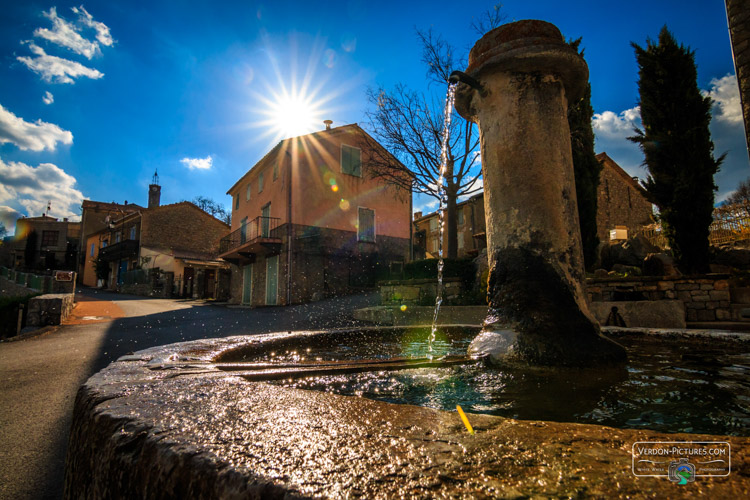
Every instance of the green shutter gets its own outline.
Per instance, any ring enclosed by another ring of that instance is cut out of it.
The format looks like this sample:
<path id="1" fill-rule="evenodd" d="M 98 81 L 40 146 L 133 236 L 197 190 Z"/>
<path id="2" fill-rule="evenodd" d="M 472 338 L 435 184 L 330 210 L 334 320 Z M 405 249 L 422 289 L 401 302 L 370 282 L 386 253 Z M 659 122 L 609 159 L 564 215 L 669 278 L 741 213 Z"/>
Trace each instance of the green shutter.
<path id="1" fill-rule="evenodd" d="M 352 175 L 356 176 L 361 177 L 361 165 L 360 150 L 355 148 L 351 148 L 351 167 Z"/>
<path id="2" fill-rule="evenodd" d="M 350 149 L 347 145 L 342 145 L 342 151 L 341 162 L 342 172 L 346 174 L 351 174 L 351 158 Z"/>

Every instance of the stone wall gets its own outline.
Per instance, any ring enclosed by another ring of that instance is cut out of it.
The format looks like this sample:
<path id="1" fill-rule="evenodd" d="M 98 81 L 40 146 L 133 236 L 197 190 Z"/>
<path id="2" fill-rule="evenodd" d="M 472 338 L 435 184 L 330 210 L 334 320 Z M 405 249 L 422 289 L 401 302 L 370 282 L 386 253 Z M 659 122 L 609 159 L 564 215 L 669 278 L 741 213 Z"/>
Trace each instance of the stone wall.
<path id="1" fill-rule="evenodd" d="M 379 283 L 380 298 L 383 305 L 399 304 L 412 305 L 429 305 L 430 302 L 434 303 L 437 293 L 437 279 L 414 279 L 412 280 L 388 281 Z M 464 287 L 460 278 L 443 278 L 443 299 L 448 303 L 459 298 L 464 291 Z"/>
<path id="2" fill-rule="evenodd" d="M 706 275 L 704 276 L 612 278 L 588 279 L 586 285 L 587 294 L 589 302 L 629 301 L 646 300 L 652 301 L 677 299 L 683 301 L 687 322 L 697 322 L 728 321 L 732 319 L 731 304 L 728 275 Z"/>
<path id="3" fill-rule="evenodd" d="M 641 188 L 625 171 L 604 153 L 599 153 L 596 158 L 604 165 L 600 177 L 597 198 L 597 232 L 601 241 L 609 241 L 609 231 L 617 225 L 626 226 L 631 232 L 651 222 L 652 206 L 646 199 Z"/>
<path id="4" fill-rule="evenodd" d="M 38 327 L 61 324 L 68 316 L 71 313 L 74 306 L 74 294 L 47 294 L 30 299 L 28 305 L 28 309 L 26 325 Z"/>
<path id="5" fill-rule="evenodd" d="M 750 3 L 746 0 L 725 0 L 734 58 L 735 62 L 735 68 L 738 81 L 744 119 L 747 144 L 750 148 Z"/>
<path id="6" fill-rule="evenodd" d="M 378 268 L 394 261 L 407 262 L 409 247 L 408 239 L 378 235 L 375 243 L 359 242 L 355 232 L 332 229 L 295 225 L 292 229 L 291 284 L 289 304 L 302 303 L 320 300 L 326 297 L 351 293 L 360 289 L 374 286 Z M 252 306 L 266 305 L 267 259 L 275 255 L 257 253 L 252 264 Z M 285 225 L 278 230 L 282 241 L 278 257 L 278 284 L 277 305 L 287 305 L 289 250 Z M 232 265 L 231 303 L 241 303 L 243 286 L 243 266 Z"/>
<path id="7" fill-rule="evenodd" d="M 229 233 L 229 226 L 201 210 L 189 201 L 142 211 L 141 227 L 141 245 L 147 247 L 176 249 L 204 254 L 214 254 L 218 249 L 218 241 Z"/>

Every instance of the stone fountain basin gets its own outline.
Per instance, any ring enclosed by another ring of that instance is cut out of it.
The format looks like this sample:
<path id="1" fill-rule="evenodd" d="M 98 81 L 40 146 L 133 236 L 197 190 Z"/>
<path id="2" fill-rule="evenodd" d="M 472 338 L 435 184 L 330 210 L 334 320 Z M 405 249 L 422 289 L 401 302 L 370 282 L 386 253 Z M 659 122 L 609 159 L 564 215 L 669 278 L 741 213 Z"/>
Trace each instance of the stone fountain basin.
<path id="1" fill-rule="evenodd" d="M 490 497 L 548 496 L 655 497 L 710 495 L 716 498 L 743 498 L 750 492 L 748 447 L 750 438 L 626 430 L 594 425 L 516 420 L 484 415 L 469 415 L 477 435 L 467 433 L 457 413 L 289 388 L 245 379 L 241 371 L 221 369 L 219 364 L 286 344 L 297 345 L 331 337 L 332 331 L 287 333 L 202 340 L 155 347 L 123 357 L 89 379 L 80 389 L 76 399 L 66 470 L 64 498 L 247 498 L 447 496 Z M 631 449 L 636 441 L 730 441 L 732 449 L 732 473 L 726 478 L 699 478 L 687 487 L 679 487 L 662 478 L 634 477 L 631 470 Z"/>

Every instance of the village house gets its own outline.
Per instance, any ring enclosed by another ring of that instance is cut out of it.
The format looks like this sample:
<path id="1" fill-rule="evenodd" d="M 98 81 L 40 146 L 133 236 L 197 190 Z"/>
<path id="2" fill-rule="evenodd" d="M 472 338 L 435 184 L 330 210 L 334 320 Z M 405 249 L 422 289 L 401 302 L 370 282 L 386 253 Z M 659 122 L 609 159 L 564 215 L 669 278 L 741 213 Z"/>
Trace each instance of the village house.
<path id="1" fill-rule="evenodd" d="M 70 222 L 66 217 L 62 221 L 44 214 L 38 217 L 22 217 L 16 221 L 15 237 L 9 242 L 12 264 L 13 268 L 32 270 L 76 270 L 77 254 L 81 232 L 81 222 Z"/>
<path id="2" fill-rule="evenodd" d="M 78 249 L 79 260 L 78 269 L 78 282 L 90 286 L 95 286 L 96 280 L 92 264 L 86 266 L 87 257 L 90 261 L 90 245 L 86 244 L 92 236 L 107 228 L 110 221 L 121 218 L 127 214 L 144 209 L 140 205 L 126 202 L 122 204 L 87 200 L 82 201 L 81 234 Z"/>
<path id="3" fill-rule="evenodd" d="M 456 208 L 457 220 L 457 257 L 472 256 L 477 256 L 487 245 L 486 239 L 483 192 L 457 204 Z M 417 211 L 414 215 L 414 259 L 438 258 L 439 226 L 437 213 L 432 213 L 425 215 Z"/>
<path id="4" fill-rule="evenodd" d="M 220 258 L 232 263 L 232 302 L 248 305 L 282 305 L 306 302 L 337 294 L 343 294 L 375 283 L 377 270 L 395 263 L 401 264 L 408 259 L 411 235 L 411 193 L 369 175 L 367 164 L 370 144 L 376 144 L 356 123 L 330 129 L 330 121 L 326 121 L 326 130 L 281 141 L 232 186 L 227 192 L 232 198 L 232 231 L 221 240 Z"/>
<path id="5" fill-rule="evenodd" d="M 106 219 L 106 227 L 88 236 L 86 241 L 83 284 L 95 287 L 98 283 L 97 274 L 106 276 L 105 281 L 109 288 L 141 294 L 169 296 L 173 295 L 198 298 L 221 298 L 222 290 L 228 291 L 228 264 L 216 258 L 218 241 L 230 229 L 226 223 L 208 214 L 192 203 L 184 202 L 160 206 L 160 187 L 156 175 L 149 189 L 149 208 L 143 208 Z M 155 278 L 152 273 L 158 269 L 160 290 L 154 291 Z M 101 265 L 107 266 L 105 273 L 98 273 L 96 268 Z"/>
<path id="6" fill-rule="evenodd" d="M 643 227 L 652 223 L 652 205 L 646 198 L 644 188 L 605 153 L 595 155 L 603 167 L 601 173 L 597 196 L 597 233 L 601 241 L 609 241 L 612 236 L 618 240 L 629 234 L 633 234 Z M 457 257 L 475 256 L 486 246 L 484 199 L 482 192 L 457 205 L 458 229 Z M 438 214 L 435 212 L 425 215 L 417 211 L 414 215 L 414 250 L 415 258 L 437 258 L 439 233 L 438 229 Z"/>

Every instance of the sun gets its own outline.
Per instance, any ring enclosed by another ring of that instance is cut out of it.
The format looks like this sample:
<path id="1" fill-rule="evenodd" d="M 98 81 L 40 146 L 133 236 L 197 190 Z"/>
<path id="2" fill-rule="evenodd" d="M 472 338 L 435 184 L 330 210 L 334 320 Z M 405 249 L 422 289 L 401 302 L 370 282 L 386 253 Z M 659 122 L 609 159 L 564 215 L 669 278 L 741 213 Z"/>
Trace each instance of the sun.
<path id="1" fill-rule="evenodd" d="M 285 92 L 279 95 L 271 102 L 267 113 L 271 126 L 274 130 L 275 134 L 282 138 L 288 138 L 307 134 L 319 128 L 322 119 L 320 115 L 320 111 L 313 101 L 311 97 L 299 94 L 296 95 Z"/>

